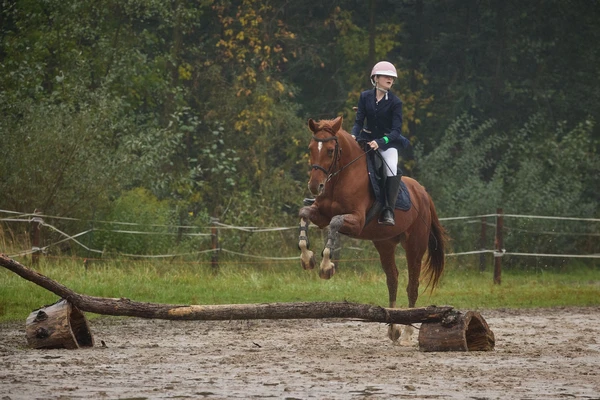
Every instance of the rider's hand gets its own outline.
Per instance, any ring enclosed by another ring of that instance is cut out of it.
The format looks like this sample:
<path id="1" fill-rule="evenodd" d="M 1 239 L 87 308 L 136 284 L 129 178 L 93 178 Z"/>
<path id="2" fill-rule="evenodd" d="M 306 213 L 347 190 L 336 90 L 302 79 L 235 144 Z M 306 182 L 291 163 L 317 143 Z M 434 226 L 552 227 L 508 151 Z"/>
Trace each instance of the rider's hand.
<path id="1" fill-rule="evenodd" d="M 376 150 L 380 147 L 379 146 L 377 142 L 376 141 L 372 141 L 368 143 L 371 148 L 371 149 Z"/>

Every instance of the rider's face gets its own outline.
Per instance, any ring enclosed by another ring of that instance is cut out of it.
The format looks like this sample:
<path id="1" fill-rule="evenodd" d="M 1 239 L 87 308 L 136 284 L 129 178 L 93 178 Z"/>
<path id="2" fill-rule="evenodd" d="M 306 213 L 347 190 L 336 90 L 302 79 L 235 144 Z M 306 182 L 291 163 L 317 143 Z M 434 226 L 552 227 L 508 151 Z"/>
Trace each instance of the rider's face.
<path id="1" fill-rule="evenodd" d="M 390 76 L 382 75 L 377 75 L 376 80 L 377 86 L 383 89 L 389 90 L 392 86 L 395 78 Z"/>

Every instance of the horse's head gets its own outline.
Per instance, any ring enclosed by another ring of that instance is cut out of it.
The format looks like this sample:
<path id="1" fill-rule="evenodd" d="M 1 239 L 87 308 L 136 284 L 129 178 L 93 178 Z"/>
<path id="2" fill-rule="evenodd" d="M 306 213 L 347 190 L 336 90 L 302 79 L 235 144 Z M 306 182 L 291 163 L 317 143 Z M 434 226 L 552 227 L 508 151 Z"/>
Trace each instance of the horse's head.
<path id="1" fill-rule="evenodd" d="M 313 135 L 309 147 L 311 169 L 308 187 L 311 193 L 315 196 L 323 194 L 328 177 L 335 171 L 341 152 L 338 140 L 338 133 L 341 128 L 343 120 L 341 116 L 333 120 L 315 121 L 311 119 L 308 120 L 309 128 Z"/>

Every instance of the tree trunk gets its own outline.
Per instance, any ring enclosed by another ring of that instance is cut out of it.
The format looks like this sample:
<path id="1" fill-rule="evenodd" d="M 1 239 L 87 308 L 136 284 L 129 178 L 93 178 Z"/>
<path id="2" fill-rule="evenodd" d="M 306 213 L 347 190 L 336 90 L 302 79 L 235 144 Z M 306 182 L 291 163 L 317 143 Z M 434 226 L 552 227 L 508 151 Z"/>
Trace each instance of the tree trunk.
<path id="1" fill-rule="evenodd" d="M 314 302 L 214 305 L 178 305 L 149 303 L 132 301 L 126 298 L 104 298 L 79 294 L 59 283 L 26 267 L 0 253 L 0 265 L 14 272 L 20 276 L 54 293 L 75 306 L 78 310 L 107 315 L 176 320 L 240 320 L 263 319 L 309 319 L 332 318 L 347 318 L 373 322 L 392 323 L 405 325 L 440 321 L 449 314 L 456 313 L 451 306 L 404 309 L 394 309 L 362 304 L 342 302 Z"/>
<path id="2" fill-rule="evenodd" d="M 423 20 L 424 18 L 423 8 L 424 10 L 423 0 L 417 0 L 415 3 L 415 15 L 416 25 L 415 34 L 413 38 L 415 44 L 411 45 L 412 61 L 410 69 L 409 84 L 410 89 L 413 94 L 419 91 L 420 82 L 416 75 L 421 69 L 422 58 L 424 43 L 425 29 L 426 25 Z M 415 104 L 415 114 L 414 118 L 408 121 L 408 130 L 409 136 L 417 136 L 417 124 L 415 121 L 419 116 L 417 115 L 419 111 L 418 104 Z"/>
<path id="3" fill-rule="evenodd" d="M 375 21 L 376 8 L 375 5 L 375 0 L 369 0 L 368 5 L 369 21 L 368 34 L 369 42 L 369 46 L 367 67 L 367 75 L 371 74 L 370 73 L 372 68 L 376 62 L 375 55 L 376 57 L 375 50 L 376 28 Z"/>

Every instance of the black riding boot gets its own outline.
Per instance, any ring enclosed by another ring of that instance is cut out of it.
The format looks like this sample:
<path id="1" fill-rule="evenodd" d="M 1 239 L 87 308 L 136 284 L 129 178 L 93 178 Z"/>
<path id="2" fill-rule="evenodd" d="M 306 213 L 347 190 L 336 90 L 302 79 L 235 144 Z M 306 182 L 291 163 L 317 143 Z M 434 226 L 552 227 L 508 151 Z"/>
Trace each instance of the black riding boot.
<path id="1" fill-rule="evenodd" d="M 383 211 L 380 217 L 379 224 L 391 226 L 395 226 L 394 212 L 395 204 L 398 196 L 400 185 L 400 180 L 401 176 L 400 175 L 396 176 L 386 177 L 385 188 L 385 206 Z"/>

